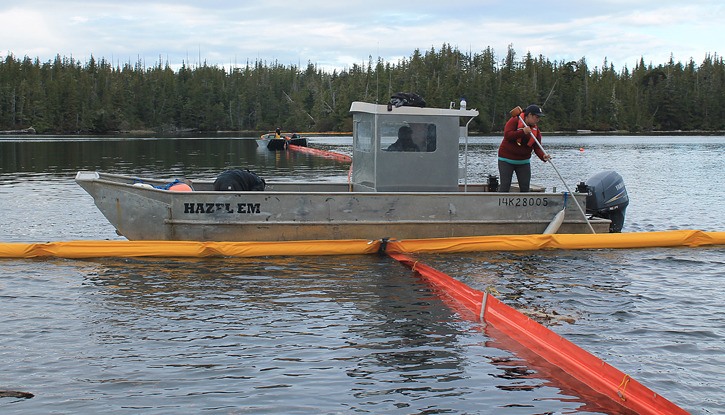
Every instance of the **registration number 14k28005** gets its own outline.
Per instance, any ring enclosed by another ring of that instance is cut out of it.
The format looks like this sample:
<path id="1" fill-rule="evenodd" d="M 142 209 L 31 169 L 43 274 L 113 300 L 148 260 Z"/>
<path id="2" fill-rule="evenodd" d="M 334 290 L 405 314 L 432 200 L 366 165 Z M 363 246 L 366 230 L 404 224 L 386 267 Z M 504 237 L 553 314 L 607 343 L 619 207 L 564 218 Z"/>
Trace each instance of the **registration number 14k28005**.
<path id="1" fill-rule="evenodd" d="M 548 197 L 500 197 L 498 204 L 500 206 L 516 207 L 539 206 L 548 206 Z"/>

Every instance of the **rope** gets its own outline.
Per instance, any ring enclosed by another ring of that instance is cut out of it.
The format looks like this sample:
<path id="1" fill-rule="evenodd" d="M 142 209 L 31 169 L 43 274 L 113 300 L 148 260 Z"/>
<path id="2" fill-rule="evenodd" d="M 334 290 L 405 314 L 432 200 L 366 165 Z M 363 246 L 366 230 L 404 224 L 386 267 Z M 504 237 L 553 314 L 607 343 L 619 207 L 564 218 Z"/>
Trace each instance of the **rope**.
<path id="1" fill-rule="evenodd" d="M 154 187 L 158 189 L 164 190 L 168 190 L 174 185 L 180 183 L 182 183 L 182 181 L 178 179 L 175 179 L 173 182 L 167 183 L 163 185 L 155 186 Z"/>
<path id="2" fill-rule="evenodd" d="M 484 324 L 485 324 L 485 312 L 487 303 L 488 295 L 489 295 L 488 291 L 484 291 L 482 299 L 481 310 L 479 316 L 480 322 Z"/>
<path id="3" fill-rule="evenodd" d="M 617 393 L 617 394 L 622 401 L 626 401 L 627 399 L 624 393 L 627 386 L 630 380 L 630 376 L 626 374 L 625 374 L 618 388 Z"/>
<path id="4" fill-rule="evenodd" d="M 348 182 L 348 188 L 351 193 L 353 190 L 353 184 L 351 179 L 353 164 L 352 161 L 348 170 L 347 178 Z"/>
<path id="5" fill-rule="evenodd" d="M 183 183 L 180 179 L 175 179 L 174 181 L 161 185 L 152 185 L 154 188 L 162 190 L 168 190 L 174 185 L 179 183 Z M 137 178 L 135 178 L 132 183 L 133 184 L 149 184 L 144 181 L 144 180 Z"/>

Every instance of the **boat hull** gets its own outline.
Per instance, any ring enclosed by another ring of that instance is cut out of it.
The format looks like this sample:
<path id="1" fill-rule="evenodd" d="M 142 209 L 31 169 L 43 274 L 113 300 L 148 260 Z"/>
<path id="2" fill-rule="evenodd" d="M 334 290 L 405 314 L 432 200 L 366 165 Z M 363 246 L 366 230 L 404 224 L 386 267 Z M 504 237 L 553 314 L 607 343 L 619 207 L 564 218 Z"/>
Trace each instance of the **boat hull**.
<path id="1" fill-rule="evenodd" d="M 259 147 L 265 147 L 271 151 L 278 151 L 285 150 L 289 144 L 306 147 L 308 143 L 306 137 L 293 136 L 283 136 L 280 138 L 276 138 L 275 134 L 266 134 L 256 141 Z"/>
<path id="2" fill-rule="evenodd" d="M 95 204 L 121 235 L 131 240 L 253 241 L 366 239 L 371 240 L 386 238 L 409 239 L 514 234 L 541 234 L 561 210 L 565 209 L 565 216 L 558 233 L 590 233 L 587 222 L 570 199 L 564 208 L 565 199 L 561 193 L 501 193 L 477 191 L 441 192 L 352 192 L 347 183 L 268 183 L 267 190 L 259 192 L 213 192 L 211 182 L 194 182 L 192 192 L 176 192 L 158 189 L 147 185 L 163 185 L 163 181 L 143 180 L 146 186 L 133 185 L 139 178 L 93 172 L 79 172 L 75 180 L 93 197 Z M 591 223 L 597 233 L 607 233 L 610 220 L 594 218 Z M 467 190 L 483 189 L 485 185 L 470 185 Z M 575 196 L 584 206 L 586 195 Z"/>

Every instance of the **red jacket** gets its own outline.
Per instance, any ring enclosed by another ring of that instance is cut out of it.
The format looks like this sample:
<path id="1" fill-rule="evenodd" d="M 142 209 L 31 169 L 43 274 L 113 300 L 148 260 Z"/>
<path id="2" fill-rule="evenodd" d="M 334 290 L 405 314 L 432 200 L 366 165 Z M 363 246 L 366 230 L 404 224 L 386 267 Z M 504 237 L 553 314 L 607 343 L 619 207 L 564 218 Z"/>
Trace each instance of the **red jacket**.
<path id="1" fill-rule="evenodd" d="M 504 137 L 500 145 L 498 152 L 498 156 L 504 158 L 514 160 L 526 160 L 531 158 L 532 149 L 540 159 L 544 162 L 544 152 L 533 141 L 530 135 L 526 135 L 523 130 L 523 124 L 518 117 L 511 117 L 504 127 Z M 530 128 L 541 144 L 541 133 L 537 125 Z"/>

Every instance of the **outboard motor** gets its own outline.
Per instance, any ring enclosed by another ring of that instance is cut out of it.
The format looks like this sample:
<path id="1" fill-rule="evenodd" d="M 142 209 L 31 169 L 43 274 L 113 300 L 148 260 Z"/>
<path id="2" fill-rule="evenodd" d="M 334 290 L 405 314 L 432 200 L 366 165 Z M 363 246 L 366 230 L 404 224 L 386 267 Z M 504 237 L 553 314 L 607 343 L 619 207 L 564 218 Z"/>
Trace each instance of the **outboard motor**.
<path id="1" fill-rule="evenodd" d="M 586 183 L 582 182 L 577 186 L 577 192 L 582 193 L 587 193 L 586 204 L 586 211 L 593 216 L 611 220 L 610 229 L 610 233 L 616 233 L 621 232 L 624 222 L 625 212 L 629 202 L 628 195 L 621 175 L 612 170 L 608 170 L 596 174 L 588 179 Z"/>
<path id="2" fill-rule="evenodd" d="M 494 175 L 489 175 L 488 178 L 488 191 L 491 192 L 497 192 L 498 190 L 499 184 L 498 177 Z"/>

